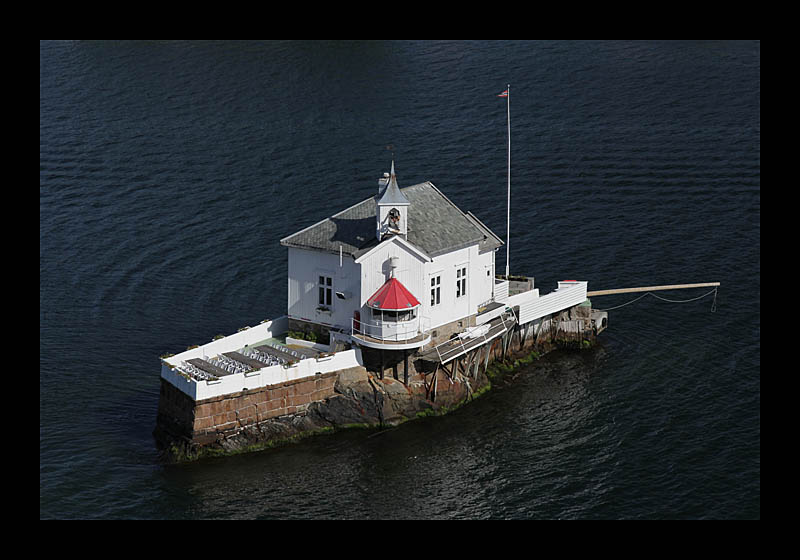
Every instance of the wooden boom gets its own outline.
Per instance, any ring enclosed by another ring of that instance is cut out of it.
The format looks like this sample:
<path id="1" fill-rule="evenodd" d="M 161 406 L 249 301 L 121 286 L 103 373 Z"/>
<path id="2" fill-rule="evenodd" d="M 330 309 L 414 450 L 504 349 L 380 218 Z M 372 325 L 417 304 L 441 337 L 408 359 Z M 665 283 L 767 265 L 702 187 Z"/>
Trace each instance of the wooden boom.
<path id="1" fill-rule="evenodd" d="M 663 290 L 680 289 L 706 287 L 715 287 L 721 284 L 718 282 L 711 282 L 709 283 L 700 283 L 688 284 L 668 285 L 654 286 L 627 288 L 595 291 L 587 292 L 587 297 L 638 292 L 643 292 Z"/>

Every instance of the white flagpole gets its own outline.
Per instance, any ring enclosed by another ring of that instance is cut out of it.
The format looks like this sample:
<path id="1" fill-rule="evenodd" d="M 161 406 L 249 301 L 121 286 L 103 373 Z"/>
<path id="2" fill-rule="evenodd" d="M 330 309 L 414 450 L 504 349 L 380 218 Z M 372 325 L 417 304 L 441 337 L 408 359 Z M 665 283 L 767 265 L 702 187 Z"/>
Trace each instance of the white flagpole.
<path id="1" fill-rule="evenodd" d="M 511 150 L 510 121 L 510 83 L 507 90 L 507 108 L 508 130 L 508 169 L 507 204 L 507 239 L 506 244 L 507 248 L 506 271 L 506 277 L 509 281 L 509 260 L 510 250 L 509 246 L 510 236 L 510 170 Z"/>

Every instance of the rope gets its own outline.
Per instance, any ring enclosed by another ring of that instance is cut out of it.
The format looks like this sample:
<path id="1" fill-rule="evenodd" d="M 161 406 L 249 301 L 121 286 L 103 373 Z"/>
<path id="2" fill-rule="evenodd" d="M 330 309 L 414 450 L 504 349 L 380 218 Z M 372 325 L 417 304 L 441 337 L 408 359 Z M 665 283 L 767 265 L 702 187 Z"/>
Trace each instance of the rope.
<path id="1" fill-rule="evenodd" d="M 643 298 L 648 295 L 652 296 L 660 300 L 671 303 L 686 303 L 698 300 L 704 298 L 713 293 L 714 297 L 712 304 L 711 312 L 716 312 L 716 297 L 718 288 L 714 288 L 714 289 L 703 295 L 686 300 L 672 300 L 658 296 L 651 292 L 647 292 L 631 301 L 618 306 L 606 309 L 597 309 L 597 311 L 609 311 L 620 308 L 633 303 Z"/>

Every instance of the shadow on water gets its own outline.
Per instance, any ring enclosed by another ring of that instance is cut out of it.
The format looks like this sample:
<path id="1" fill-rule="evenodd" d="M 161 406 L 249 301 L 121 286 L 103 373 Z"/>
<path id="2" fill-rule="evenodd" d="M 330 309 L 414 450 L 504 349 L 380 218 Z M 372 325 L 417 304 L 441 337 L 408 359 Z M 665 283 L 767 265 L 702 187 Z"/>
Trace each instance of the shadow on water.
<path id="1" fill-rule="evenodd" d="M 364 519 L 469 518 L 520 518 L 553 516 L 552 505 L 541 499 L 519 503 L 516 498 L 524 486 L 536 481 L 537 492 L 547 490 L 540 485 L 561 487 L 560 475 L 549 471 L 553 464 L 562 462 L 565 453 L 584 454 L 586 446 L 606 446 L 594 438 L 607 431 L 597 425 L 598 405 L 590 387 L 606 356 L 603 348 L 582 352 L 556 352 L 535 363 L 504 376 L 491 391 L 445 416 L 416 419 L 387 430 L 353 429 L 315 437 L 286 447 L 231 457 L 206 459 L 194 464 L 166 467 L 163 476 L 192 497 L 189 517 L 216 518 L 341 518 Z"/>

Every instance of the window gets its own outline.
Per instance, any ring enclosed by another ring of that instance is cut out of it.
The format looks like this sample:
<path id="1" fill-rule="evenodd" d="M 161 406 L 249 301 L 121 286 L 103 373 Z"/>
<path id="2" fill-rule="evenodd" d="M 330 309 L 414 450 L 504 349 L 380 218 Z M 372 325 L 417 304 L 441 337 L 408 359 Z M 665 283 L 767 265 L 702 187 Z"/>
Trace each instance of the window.
<path id="1" fill-rule="evenodd" d="M 456 298 L 461 297 L 466 295 L 466 284 L 467 268 L 463 267 L 457 270 L 456 293 Z"/>
<path id="2" fill-rule="evenodd" d="M 441 301 L 440 294 L 440 289 L 441 277 L 442 276 L 438 275 L 431 278 L 431 306 L 439 305 Z"/>
<path id="3" fill-rule="evenodd" d="M 319 305 L 323 305 L 330 306 L 332 302 L 332 278 L 325 276 L 319 276 L 319 280 L 318 289 L 319 297 L 318 301 Z"/>
<path id="4" fill-rule="evenodd" d="M 396 208 L 392 208 L 389 212 L 388 216 L 389 224 L 389 228 L 396 230 L 400 230 L 400 224 L 399 226 L 400 218 L 400 213 Z"/>
<path id="5" fill-rule="evenodd" d="M 416 318 L 416 309 L 408 310 L 383 310 L 372 308 L 372 317 L 377 320 L 381 320 L 385 322 L 406 322 Z"/>
<path id="6" fill-rule="evenodd" d="M 415 316 L 415 310 L 406 310 L 398 312 L 398 321 L 405 322 L 412 320 Z"/>

